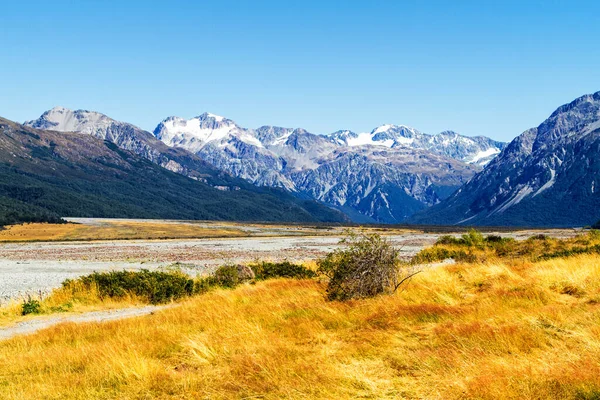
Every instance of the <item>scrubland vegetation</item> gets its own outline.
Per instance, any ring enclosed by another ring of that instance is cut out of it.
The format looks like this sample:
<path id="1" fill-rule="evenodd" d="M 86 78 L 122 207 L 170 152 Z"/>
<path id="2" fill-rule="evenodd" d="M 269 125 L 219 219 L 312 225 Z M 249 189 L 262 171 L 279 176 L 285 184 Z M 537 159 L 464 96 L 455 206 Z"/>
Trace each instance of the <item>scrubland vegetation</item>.
<path id="1" fill-rule="evenodd" d="M 411 262 L 416 263 L 430 263 L 450 258 L 463 262 L 481 262 L 496 259 L 523 259 L 531 261 L 535 261 L 573 256 L 579 254 L 600 254 L 600 231 L 593 230 L 570 239 L 555 239 L 545 235 L 537 235 L 523 241 L 492 235 L 485 236 L 474 229 L 458 238 L 451 236 L 441 236 L 435 245 L 420 252 Z"/>
<path id="2" fill-rule="evenodd" d="M 211 277 L 193 280 L 192 293 L 181 296 L 180 304 L 149 316 L 101 324 L 63 324 L 33 335 L 14 338 L 0 344 L 0 399 L 69 398 L 83 399 L 208 398 L 378 398 L 501 399 L 599 399 L 600 395 L 600 258 L 595 247 L 600 239 L 595 231 L 567 241 L 538 237 L 519 243 L 471 232 L 460 239 L 442 238 L 436 245 L 420 253 L 413 262 L 437 262 L 453 251 L 458 263 L 428 266 L 397 291 L 380 291 L 389 295 L 361 296 L 344 301 L 331 301 L 327 297 L 330 280 L 314 276 L 316 266 L 262 263 L 253 265 L 254 278 L 240 279 L 238 266 L 227 266 Z M 71 282 L 41 303 L 42 309 L 62 295 L 74 301 L 77 290 L 98 301 L 151 301 L 128 290 L 115 296 L 103 293 L 101 280 L 89 277 Z M 109 286 L 122 287 L 119 279 L 109 279 Z M 363 265 L 348 259 L 345 265 Z M 85 279 L 94 281 L 89 290 Z M 401 264 L 399 273 L 409 267 Z"/>

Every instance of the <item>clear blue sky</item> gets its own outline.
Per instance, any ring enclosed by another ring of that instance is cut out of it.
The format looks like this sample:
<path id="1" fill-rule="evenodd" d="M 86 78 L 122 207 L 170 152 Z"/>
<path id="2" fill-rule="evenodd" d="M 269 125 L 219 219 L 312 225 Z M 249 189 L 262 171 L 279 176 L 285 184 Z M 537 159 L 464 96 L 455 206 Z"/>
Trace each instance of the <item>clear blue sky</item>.
<path id="1" fill-rule="evenodd" d="M 316 133 L 327 133 L 340 129 L 366 131 L 385 123 L 406 124 L 432 134 L 449 128 L 468 135 L 481 134 L 506 141 L 544 120 L 555 108 L 583 94 L 600 90 L 600 2 L 594 1 L 310 1 L 57 1 L 3 2 L 0 18 L 1 79 L 0 116 L 19 121 L 36 118 L 44 111 L 56 105 L 100 111 L 151 130 L 166 116 L 193 117 L 207 110 L 231 118 L 243 126 L 256 127 L 266 124 L 304 128 Z"/>

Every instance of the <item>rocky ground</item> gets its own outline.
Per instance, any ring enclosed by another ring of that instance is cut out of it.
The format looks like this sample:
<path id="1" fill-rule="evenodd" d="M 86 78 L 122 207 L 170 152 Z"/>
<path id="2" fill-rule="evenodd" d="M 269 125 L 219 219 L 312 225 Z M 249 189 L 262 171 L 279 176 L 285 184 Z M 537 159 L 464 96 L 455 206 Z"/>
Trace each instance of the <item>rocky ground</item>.
<path id="1" fill-rule="evenodd" d="M 0 303 L 27 295 L 42 296 L 53 288 L 59 287 L 64 280 L 99 271 L 115 269 L 152 269 L 174 267 L 181 268 L 192 275 L 208 273 L 218 266 L 228 263 L 242 263 L 256 260 L 291 261 L 312 260 L 323 256 L 338 246 L 340 236 L 282 236 L 276 237 L 259 237 L 186 240 L 156 240 L 72 242 L 44 242 L 0 244 Z M 401 249 L 403 257 L 409 258 L 422 248 L 435 242 L 439 234 L 407 233 L 389 235 L 390 240 Z M 501 234 L 523 240 L 534 232 L 521 231 Z M 554 230 L 545 233 L 558 237 L 571 236 L 576 232 L 569 230 Z"/>

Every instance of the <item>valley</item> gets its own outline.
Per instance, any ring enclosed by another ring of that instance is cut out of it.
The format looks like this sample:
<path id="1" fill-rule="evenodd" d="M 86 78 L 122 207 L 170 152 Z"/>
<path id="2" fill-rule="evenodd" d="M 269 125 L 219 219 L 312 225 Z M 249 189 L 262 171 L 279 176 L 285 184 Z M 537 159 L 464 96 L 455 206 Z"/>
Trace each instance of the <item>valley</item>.
<path id="1" fill-rule="evenodd" d="M 304 262 L 320 258 L 339 246 L 339 242 L 347 228 L 341 227 L 318 227 L 307 225 L 254 224 L 211 222 L 73 218 L 68 220 L 78 223 L 64 225 L 32 224 L 10 227 L 0 233 L 0 303 L 28 295 L 43 296 L 61 285 L 65 279 L 71 279 L 97 271 L 121 270 L 162 269 L 175 268 L 193 276 L 211 274 L 218 266 L 226 264 L 248 263 L 257 260 Z M 365 231 L 383 234 L 399 249 L 404 260 L 408 260 L 426 246 L 433 244 L 441 234 L 427 233 L 417 230 L 365 227 Z M 573 237 L 578 231 L 566 230 L 519 230 L 499 234 L 521 240 L 539 232 L 559 238 Z M 361 228 L 350 228 L 357 232 Z"/>

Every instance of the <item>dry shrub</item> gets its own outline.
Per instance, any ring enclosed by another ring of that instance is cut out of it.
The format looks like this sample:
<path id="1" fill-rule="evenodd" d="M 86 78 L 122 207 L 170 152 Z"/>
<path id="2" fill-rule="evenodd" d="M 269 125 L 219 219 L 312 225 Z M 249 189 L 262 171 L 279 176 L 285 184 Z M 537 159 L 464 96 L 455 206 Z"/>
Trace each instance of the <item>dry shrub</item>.
<path id="1" fill-rule="evenodd" d="M 318 271 L 330 279 L 327 288 L 327 299 L 332 300 L 344 300 L 373 297 L 385 293 L 393 293 L 405 282 L 420 271 L 414 267 L 400 262 L 399 255 L 399 250 L 394 248 L 387 239 L 377 234 L 369 234 L 363 233 L 359 234 L 349 233 L 340 243 L 345 244 L 344 248 L 336 250 L 318 262 Z"/>

